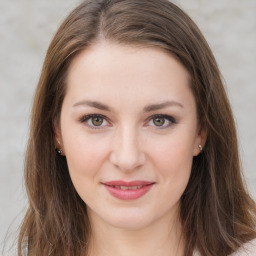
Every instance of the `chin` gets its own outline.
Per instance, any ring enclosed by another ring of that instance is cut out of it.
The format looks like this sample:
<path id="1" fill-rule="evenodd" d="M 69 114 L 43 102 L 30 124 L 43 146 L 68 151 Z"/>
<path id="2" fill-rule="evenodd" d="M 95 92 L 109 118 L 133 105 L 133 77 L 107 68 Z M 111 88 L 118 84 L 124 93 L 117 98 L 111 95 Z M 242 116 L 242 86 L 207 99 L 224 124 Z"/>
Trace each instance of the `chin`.
<path id="1" fill-rule="evenodd" d="M 111 212 L 108 216 L 104 215 L 105 219 L 105 222 L 109 223 L 110 225 L 116 228 L 134 231 L 143 229 L 149 226 L 154 222 L 154 216 L 149 216 L 149 214 L 140 210 L 138 211 L 128 210 L 121 210 L 121 209 L 115 213 Z M 108 218 L 106 218 L 106 217 L 110 217 Z"/>
<path id="2" fill-rule="evenodd" d="M 116 220 L 111 223 L 113 227 L 120 229 L 126 230 L 135 231 L 141 230 L 149 226 L 151 222 L 149 221 L 141 220 L 134 218 L 127 218 L 120 220 Z"/>

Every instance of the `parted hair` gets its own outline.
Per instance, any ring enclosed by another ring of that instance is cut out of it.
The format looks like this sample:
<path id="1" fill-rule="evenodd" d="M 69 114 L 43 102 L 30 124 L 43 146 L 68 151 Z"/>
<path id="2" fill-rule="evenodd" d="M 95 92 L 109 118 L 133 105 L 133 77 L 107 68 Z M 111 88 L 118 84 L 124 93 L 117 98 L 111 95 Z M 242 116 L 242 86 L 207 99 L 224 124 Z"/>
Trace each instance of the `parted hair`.
<path id="1" fill-rule="evenodd" d="M 86 211 L 86 205 L 78 195 L 71 181 L 65 157 L 58 155 L 55 148 L 54 124 L 59 122 L 62 105 L 66 90 L 66 78 L 69 67 L 75 56 L 95 42 L 104 40 L 125 45 L 141 45 L 159 47 L 176 58 L 190 74 L 190 86 L 196 102 L 199 123 L 207 134 L 207 140 L 202 153 L 193 160 L 190 180 L 181 198 L 180 218 L 186 243 L 185 256 L 191 256 L 194 250 L 205 256 L 227 256 L 244 243 L 256 237 L 256 207 L 245 186 L 240 163 L 236 130 L 231 108 L 227 97 L 216 61 L 205 39 L 196 25 L 178 6 L 166 0 L 86 0 L 73 10 L 59 28 L 48 49 L 36 91 L 31 117 L 30 132 L 25 161 L 25 182 L 29 205 L 21 227 L 19 238 L 18 255 L 21 256 L 24 246 L 28 245 L 28 256 L 70 256 L 87 255 L 87 245 L 91 235 L 90 225 Z"/>

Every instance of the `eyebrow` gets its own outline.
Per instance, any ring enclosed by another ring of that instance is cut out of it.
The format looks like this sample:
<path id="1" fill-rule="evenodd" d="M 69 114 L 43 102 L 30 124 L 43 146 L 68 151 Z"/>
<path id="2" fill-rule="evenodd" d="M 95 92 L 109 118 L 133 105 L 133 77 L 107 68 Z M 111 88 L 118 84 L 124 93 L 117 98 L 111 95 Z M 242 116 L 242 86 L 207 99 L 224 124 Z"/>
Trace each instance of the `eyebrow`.
<path id="1" fill-rule="evenodd" d="M 174 101 L 168 101 L 161 103 L 157 104 L 153 104 L 145 106 L 143 109 L 144 112 L 149 112 L 162 109 L 162 108 L 175 106 L 177 107 L 184 108 L 184 107 L 181 103 Z M 82 101 L 80 101 L 74 104 L 73 107 L 82 106 L 84 105 L 102 110 L 111 112 L 112 110 L 112 108 L 102 103 L 96 101 L 84 100 Z"/>
<path id="2" fill-rule="evenodd" d="M 144 107 L 144 112 L 148 112 L 157 110 L 167 107 L 175 106 L 177 107 L 184 108 L 184 107 L 181 103 L 174 101 L 167 101 L 159 104 L 155 104 L 149 105 Z"/>
<path id="3" fill-rule="evenodd" d="M 96 101 L 84 100 L 82 101 L 80 101 L 74 104 L 73 107 L 82 106 L 84 105 L 87 106 L 93 107 L 98 109 L 107 111 L 111 111 L 111 108 L 108 106 L 102 103 Z"/>

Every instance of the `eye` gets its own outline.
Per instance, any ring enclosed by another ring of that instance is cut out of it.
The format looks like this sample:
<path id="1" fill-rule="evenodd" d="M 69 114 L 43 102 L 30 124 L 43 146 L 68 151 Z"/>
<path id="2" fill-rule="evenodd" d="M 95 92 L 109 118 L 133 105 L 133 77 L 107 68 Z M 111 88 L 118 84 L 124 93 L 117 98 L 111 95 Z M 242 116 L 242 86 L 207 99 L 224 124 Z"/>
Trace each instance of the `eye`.
<path id="1" fill-rule="evenodd" d="M 95 126 L 101 126 L 103 124 L 104 120 L 102 117 L 91 117 L 90 120 L 91 118 L 91 123 Z"/>
<path id="2" fill-rule="evenodd" d="M 157 115 L 153 115 L 155 116 L 150 117 L 149 123 L 147 123 L 151 126 L 157 127 L 160 128 L 165 128 L 171 126 L 171 125 L 176 123 L 175 117 L 174 119 L 172 116 L 159 114 Z"/>
<path id="3" fill-rule="evenodd" d="M 103 128 L 109 125 L 109 122 L 108 122 L 106 117 L 102 115 L 96 114 L 92 114 L 82 117 L 80 121 L 83 123 L 84 123 L 89 127 L 94 129 L 98 129 Z"/>

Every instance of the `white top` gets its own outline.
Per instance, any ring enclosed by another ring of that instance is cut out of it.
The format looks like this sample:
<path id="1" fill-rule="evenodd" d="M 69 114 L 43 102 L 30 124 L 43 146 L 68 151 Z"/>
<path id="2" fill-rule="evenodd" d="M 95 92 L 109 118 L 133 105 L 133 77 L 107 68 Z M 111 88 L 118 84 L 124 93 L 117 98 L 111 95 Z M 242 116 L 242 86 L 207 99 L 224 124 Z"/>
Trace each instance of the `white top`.
<path id="1" fill-rule="evenodd" d="M 251 241 L 246 243 L 242 246 L 235 252 L 228 256 L 256 256 L 256 239 L 255 239 Z M 28 256 L 28 253 L 27 246 L 26 246 L 22 254 L 25 256 Z M 199 256 L 201 255 L 197 252 L 196 252 L 192 255 L 195 256 Z"/>
<path id="2" fill-rule="evenodd" d="M 230 255 L 231 256 L 256 256 L 256 239 L 255 239 L 251 241 L 246 243 L 242 246 L 235 252 Z"/>
<path id="3" fill-rule="evenodd" d="M 235 252 L 228 256 L 256 256 L 256 239 L 255 239 L 248 242 L 243 245 Z M 197 252 L 196 252 L 192 255 L 195 256 L 202 256 Z"/>

